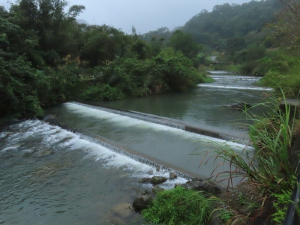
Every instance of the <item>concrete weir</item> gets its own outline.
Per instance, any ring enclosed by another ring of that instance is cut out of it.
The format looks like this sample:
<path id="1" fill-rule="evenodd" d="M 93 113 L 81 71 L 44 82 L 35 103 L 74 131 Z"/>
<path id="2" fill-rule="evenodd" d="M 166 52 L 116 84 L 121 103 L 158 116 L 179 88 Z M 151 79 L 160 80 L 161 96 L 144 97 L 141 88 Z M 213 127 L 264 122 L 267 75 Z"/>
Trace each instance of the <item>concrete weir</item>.
<path id="1" fill-rule="evenodd" d="M 228 141 L 232 141 L 245 144 L 249 144 L 250 138 L 237 132 L 231 132 L 230 136 L 228 134 L 214 129 L 210 129 L 206 127 L 198 127 L 187 124 L 181 121 L 176 120 L 164 117 L 134 111 L 117 109 L 110 107 L 105 107 L 98 105 L 94 103 L 90 103 L 76 101 L 72 103 L 88 107 L 97 108 L 95 109 L 101 110 L 112 113 L 137 119 L 166 126 L 202 135 L 206 136 L 220 139 Z"/>
<path id="2" fill-rule="evenodd" d="M 128 157 L 136 161 L 161 169 L 159 170 L 164 170 L 170 172 L 174 172 L 180 176 L 189 180 L 194 179 L 206 180 L 206 178 L 200 175 L 184 169 L 175 166 L 148 155 L 144 154 L 140 152 L 133 151 L 130 149 L 125 147 L 114 141 L 108 139 L 104 137 L 90 133 L 88 134 L 81 130 L 74 129 L 68 126 L 62 124 L 58 122 L 54 119 L 50 117 L 45 117 L 44 121 L 52 125 L 57 126 L 68 131 L 73 132 L 79 135 L 83 138 L 92 142 L 100 145 L 112 151 Z M 222 186 L 216 184 L 216 187 L 221 188 Z"/>

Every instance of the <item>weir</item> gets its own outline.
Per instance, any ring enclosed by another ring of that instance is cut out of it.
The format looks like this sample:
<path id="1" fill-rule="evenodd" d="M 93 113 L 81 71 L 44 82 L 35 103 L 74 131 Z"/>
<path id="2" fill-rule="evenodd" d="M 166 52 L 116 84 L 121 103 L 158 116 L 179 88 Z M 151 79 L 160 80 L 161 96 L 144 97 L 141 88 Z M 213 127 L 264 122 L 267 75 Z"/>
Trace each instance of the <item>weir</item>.
<path id="1" fill-rule="evenodd" d="M 141 163 L 154 167 L 167 172 L 173 172 L 177 173 L 181 177 L 188 179 L 192 179 L 196 178 L 198 179 L 205 180 L 205 177 L 201 176 L 200 175 L 184 169 L 183 168 L 179 168 L 175 166 L 154 158 L 142 153 L 133 151 L 130 149 L 120 145 L 114 141 L 108 139 L 99 135 L 91 134 L 87 134 L 83 131 L 74 129 L 67 126 L 59 123 L 54 120 L 50 117 L 45 117 L 44 121 L 49 123 L 52 125 L 58 126 L 64 129 L 77 134 L 81 136 L 85 139 L 100 145 L 112 151 L 130 158 Z M 219 188 L 223 188 L 221 186 L 217 185 Z"/>
<path id="2" fill-rule="evenodd" d="M 136 119 L 145 121 L 162 125 L 178 129 L 197 134 L 228 141 L 232 141 L 244 144 L 249 144 L 250 138 L 243 135 L 236 134 L 236 132 L 234 136 L 228 134 L 205 128 L 198 127 L 187 124 L 177 120 L 171 119 L 150 114 L 127 110 L 123 110 L 107 107 L 100 106 L 94 103 L 89 103 L 87 104 L 83 102 L 71 102 L 71 103 L 100 110 Z"/>

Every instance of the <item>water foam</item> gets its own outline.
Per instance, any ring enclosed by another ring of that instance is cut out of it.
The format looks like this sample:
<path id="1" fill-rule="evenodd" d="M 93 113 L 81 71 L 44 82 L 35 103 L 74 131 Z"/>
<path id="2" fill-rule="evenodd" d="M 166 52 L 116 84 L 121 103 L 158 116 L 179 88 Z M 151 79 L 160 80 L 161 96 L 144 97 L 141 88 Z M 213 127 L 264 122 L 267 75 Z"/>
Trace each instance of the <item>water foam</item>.
<path id="1" fill-rule="evenodd" d="M 238 86 L 226 86 L 220 85 L 204 84 L 198 84 L 198 87 L 215 88 L 223 89 L 227 89 L 244 90 L 248 90 L 265 91 L 274 91 L 274 89 L 272 88 L 258 87 L 254 87 Z"/>
<path id="2" fill-rule="evenodd" d="M 230 74 L 230 72 L 226 71 L 206 71 L 210 74 Z"/>
<path id="3" fill-rule="evenodd" d="M 91 107 L 87 105 L 80 104 L 74 103 L 65 103 L 64 105 L 71 111 L 83 116 L 90 116 L 104 120 L 122 127 L 133 127 L 146 130 L 150 129 L 154 131 L 165 132 L 169 134 L 175 135 L 179 138 L 186 139 L 195 142 L 210 143 L 215 146 L 220 147 L 220 145 L 226 146 L 230 146 L 232 148 L 237 151 L 243 151 L 245 150 L 250 151 L 254 150 L 252 147 L 237 143 L 216 138 L 189 132 L 179 129 L 145 121 L 133 118 L 126 116 L 113 113 L 101 110 L 101 108 Z"/>
<path id="4" fill-rule="evenodd" d="M 246 76 L 219 76 L 211 75 L 212 78 L 216 80 L 232 80 L 247 81 L 259 81 L 262 77 Z"/>
<path id="5" fill-rule="evenodd" d="M 163 169 L 157 172 L 155 166 L 146 164 L 129 157 L 128 155 L 122 154 L 122 151 L 116 152 L 108 148 L 103 146 L 89 138 L 83 135 L 71 132 L 56 126 L 37 120 L 28 120 L 16 125 L 12 125 L 12 129 L 17 130 L 14 134 L 9 136 L 5 141 L 5 145 L 0 150 L 3 154 L 7 151 L 20 147 L 25 140 L 29 138 L 39 139 L 41 143 L 49 147 L 55 146 L 56 149 L 64 150 L 66 149 L 72 151 L 79 150 L 83 151 L 87 154 L 84 158 L 92 159 L 101 164 L 101 166 L 108 169 L 112 167 L 131 171 L 133 177 L 149 177 L 149 170 L 154 176 L 156 175 L 168 177 L 170 169 Z M 187 181 L 187 178 L 179 177 L 173 181 L 168 180 L 164 185 L 167 187 L 172 188 L 174 182 L 179 183 L 183 183 Z M 28 151 L 28 148 L 22 151 Z"/>

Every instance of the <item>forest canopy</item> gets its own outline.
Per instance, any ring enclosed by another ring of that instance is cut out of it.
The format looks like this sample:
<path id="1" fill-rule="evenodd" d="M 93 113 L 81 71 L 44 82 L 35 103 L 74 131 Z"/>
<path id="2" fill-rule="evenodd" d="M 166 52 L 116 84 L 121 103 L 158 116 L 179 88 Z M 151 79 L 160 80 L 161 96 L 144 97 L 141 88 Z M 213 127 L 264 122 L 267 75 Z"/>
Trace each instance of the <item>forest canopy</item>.
<path id="1" fill-rule="evenodd" d="M 190 49 L 186 51 L 182 49 L 174 49 L 172 44 L 168 48 L 162 45 L 161 40 L 153 40 L 149 42 L 139 39 L 134 27 L 131 34 L 126 34 L 120 30 L 106 25 L 99 26 L 95 25 L 90 26 L 77 23 L 76 18 L 86 7 L 79 5 L 68 6 L 67 0 L 21 0 L 11 6 L 8 12 L 0 6 L 0 97 L 0 117 L 9 115 L 22 116 L 43 116 L 43 108 L 72 99 L 95 100 L 111 100 L 129 97 L 135 97 L 170 91 L 183 91 L 195 86 L 204 79 L 196 69 L 195 57 L 202 48 Z"/>

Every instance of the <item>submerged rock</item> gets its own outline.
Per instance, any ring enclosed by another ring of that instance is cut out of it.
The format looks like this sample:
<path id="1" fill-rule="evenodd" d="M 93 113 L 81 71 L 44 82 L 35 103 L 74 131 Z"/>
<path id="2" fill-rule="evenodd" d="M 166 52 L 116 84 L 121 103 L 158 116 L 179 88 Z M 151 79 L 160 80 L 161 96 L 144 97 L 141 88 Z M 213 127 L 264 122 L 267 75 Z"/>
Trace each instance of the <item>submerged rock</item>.
<path id="1" fill-rule="evenodd" d="M 134 200 L 133 205 L 134 209 L 139 212 L 145 209 L 152 203 L 152 199 L 150 195 L 144 195 L 140 197 L 139 197 Z"/>
<path id="2" fill-rule="evenodd" d="M 153 176 L 151 180 L 151 183 L 154 185 L 160 184 L 165 182 L 166 180 L 167 182 L 167 178 L 165 177 L 157 176 Z"/>
<path id="3" fill-rule="evenodd" d="M 42 157 L 54 154 L 54 152 L 52 150 L 48 149 L 49 150 L 45 150 L 39 153 L 38 156 L 38 157 Z"/>
<path id="4" fill-rule="evenodd" d="M 177 174 L 173 172 L 170 172 L 169 177 L 171 179 L 176 179 L 177 178 Z"/>

